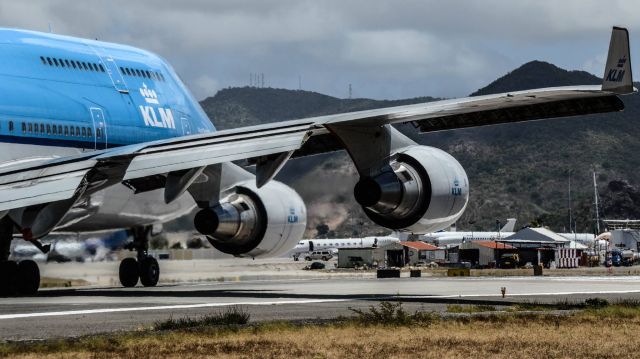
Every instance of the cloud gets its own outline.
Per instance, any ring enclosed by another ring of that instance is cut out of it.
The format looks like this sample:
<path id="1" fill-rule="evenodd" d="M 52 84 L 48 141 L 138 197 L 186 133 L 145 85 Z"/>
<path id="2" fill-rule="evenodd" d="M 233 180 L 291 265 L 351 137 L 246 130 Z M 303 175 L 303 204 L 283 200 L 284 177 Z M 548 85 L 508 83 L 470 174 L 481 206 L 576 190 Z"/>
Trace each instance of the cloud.
<path id="1" fill-rule="evenodd" d="M 189 0 L 177 2 L 168 0 L 112 1 L 33 0 L 26 2 L 0 0 L 0 25 L 47 31 L 49 22 L 57 33 L 129 44 L 156 52 L 170 61 L 199 99 L 214 94 L 210 92 L 226 86 L 247 85 L 250 72 L 264 73 L 267 85 L 297 88 L 299 75 L 303 77 L 303 87 L 337 96 L 346 96 L 348 83 L 352 83 L 356 94 L 363 97 L 392 98 L 427 95 L 440 96 L 464 96 L 527 61 L 541 59 L 572 69 L 585 69 L 598 75 L 600 63 L 594 60 L 604 56 L 608 43 L 609 30 L 612 25 L 634 25 L 640 6 L 635 0 L 596 1 L 592 0 L 541 1 L 525 0 L 515 2 L 503 0 L 468 1 L 406 0 L 401 2 L 389 0 L 316 1 L 306 0 L 219 1 Z"/>

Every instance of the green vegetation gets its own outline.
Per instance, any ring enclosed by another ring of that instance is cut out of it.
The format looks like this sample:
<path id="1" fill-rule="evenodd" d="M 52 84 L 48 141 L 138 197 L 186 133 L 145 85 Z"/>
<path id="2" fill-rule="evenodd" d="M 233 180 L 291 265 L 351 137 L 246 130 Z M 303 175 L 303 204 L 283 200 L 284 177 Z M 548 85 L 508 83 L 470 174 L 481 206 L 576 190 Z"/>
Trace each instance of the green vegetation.
<path id="1" fill-rule="evenodd" d="M 471 313 L 488 312 L 492 312 L 496 311 L 496 307 L 489 305 L 463 305 L 453 304 L 451 305 L 447 305 L 447 312 L 452 313 Z"/>
<path id="2" fill-rule="evenodd" d="M 378 307 L 370 306 L 368 311 L 350 308 L 350 310 L 357 315 L 348 321 L 363 325 L 386 325 L 395 326 L 420 325 L 429 325 L 439 319 L 439 315 L 431 312 L 423 312 L 417 311 L 413 313 L 408 313 L 403 307 L 401 302 L 396 302 L 382 301 Z"/>
<path id="3" fill-rule="evenodd" d="M 250 315 L 246 310 L 246 308 L 239 306 L 230 306 L 219 312 L 195 318 L 185 317 L 177 319 L 170 318 L 167 320 L 158 322 L 152 327 L 157 330 L 171 330 L 210 326 L 226 326 L 243 325 L 249 323 Z"/>
<path id="4" fill-rule="evenodd" d="M 516 216 L 521 226 L 528 223 L 547 226 L 556 231 L 567 231 L 567 188 L 570 173 L 572 180 L 573 212 L 578 231 L 592 232 L 593 196 L 591 172 L 595 167 L 598 174 L 603 216 L 610 218 L 640 218 L 640 198 L 638 170 L 640 166 L 640 142 L 637 129 L 640 125 L 640 99 L 634 95 L 622 97 L 626 107 L 625 112 L 584 116 L 575 118 L 484 127 L 419 135 L 411 125 L 398 126 L 400 130 L 420 143 L 441 148 L 456 157 L 466 169 L 471 185 L 471 199 L 466 213 L 458 223 L 458 229 L 488 230 L 495 227 L 495 220 Z M 308 205 L 308 235 L 316 236 L 316 225 L 325 223 L 336 237 L 381 234 L 380 229 L 367 219 L 353 198 L 352 191 L 357 179 L 357 174 L 347 155 L 341 152 L 289 161 L 278 178 L 296 189 Z M 218 128 L 230 128 L 289 119 L 421 102 L 435 100 L 430 97 L 393 101 L 380 101 L 365 99 L 339 99 L 312 92 L 278 89 L 235 88 L 223 90 L 201 103 Z M 552 86 L 598 84 L 601 79 L 582 71 L 567 71 L 544 62 L 533 61 L 507 74 L 474 94 L 486 94 Z"/>

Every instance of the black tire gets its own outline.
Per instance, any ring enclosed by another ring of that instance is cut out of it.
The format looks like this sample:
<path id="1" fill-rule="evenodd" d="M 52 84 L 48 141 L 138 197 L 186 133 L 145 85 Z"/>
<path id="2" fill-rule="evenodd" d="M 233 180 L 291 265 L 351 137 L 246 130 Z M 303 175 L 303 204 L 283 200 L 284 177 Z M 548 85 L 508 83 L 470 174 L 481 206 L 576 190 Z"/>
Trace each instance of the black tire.
<path id="1" fill-rule="evenodd" d="M 18 264 L 14 261 L 0 261 L 0 296 L 10 296 L 15 294 L 17 290 L 18 270 Z"/>
<path id="2" fill-rule="evenodd" d="M 322 259 L 322 261 L 328 261 L 328 258 L 325 256 L 323 256 Z"/>
<path id="3" fill-rule="evenodd" d="M 140 266 L 140 280 L 144 287 L 153 287 L 157 285 L 159 278 L 160 271 L 158 262 L 155 258 L 151 257 L 146 257 L 141 261 Z"/>
<path id="4" fill-rule="evenodd" d="M 134 258 L 126 258 L 121 261 L 119 268 L 119 278 L 121 283 L 123 287 L 133 287 L 137 284 L 139 277 L 139 269 L 137 260 Z"/>
<path id="5" fill-rule="evenodd" d="M 306 258 L 305 256 L 305 261 L 311 261 L 311 257 L 307 256 Z"/>
<path id="6" fill-rule="evenodd" d="M 38 291 L 40 283 L 40 273 L 39 268 L 36 262 L 32 260 L 22 260 L 18 265 L 17 278 L 17 286 L 19 294 L 28 295 L 35 295 Z"/>

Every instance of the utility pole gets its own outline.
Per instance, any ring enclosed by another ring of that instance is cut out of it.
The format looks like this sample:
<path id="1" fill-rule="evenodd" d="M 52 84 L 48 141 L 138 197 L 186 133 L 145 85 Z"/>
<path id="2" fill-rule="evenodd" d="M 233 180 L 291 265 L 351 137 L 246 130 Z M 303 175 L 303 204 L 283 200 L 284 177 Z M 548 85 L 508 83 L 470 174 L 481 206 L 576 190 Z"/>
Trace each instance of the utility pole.
<path id="1" fill-rule="evenodd" d="M 594 195 L 595 202 L 594 200 L 594 204 L 595 206 L 596 224 L 596 230 L 597 234 L 595 235 L 600 235 L 600 231 L 599 220 L 600 222 L 599 215 L 598 192 L 596 178 L 596 173 L 594 169 L 593 174 Z"/>
<path id="2" fill-rule="evenodd" d="M 572 231 L 573 231 L 573 226 L 572 211 L 572 207 L 571 188 L 571 175 L 569 172 L 568 191 L 568 196 L 569 216 L 569 230 Z"/>

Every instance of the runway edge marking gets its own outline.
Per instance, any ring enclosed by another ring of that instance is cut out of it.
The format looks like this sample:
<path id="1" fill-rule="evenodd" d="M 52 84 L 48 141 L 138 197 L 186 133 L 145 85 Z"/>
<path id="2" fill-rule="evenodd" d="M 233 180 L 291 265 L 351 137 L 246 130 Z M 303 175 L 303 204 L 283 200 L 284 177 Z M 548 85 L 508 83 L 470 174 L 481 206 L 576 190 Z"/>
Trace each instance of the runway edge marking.
<path id="1" fill-rule="evenodd" d="M 156 306 L 121 308 L 110 308 L 96 309 L 78 310 L 31 313 L 9 314 L 0 315 L 0 320 L 27 318 L 55 316 L 70 316 L 75 315 L 98 314 L 139 311 L 167 310 L 176 309 L 188 309 L 214 307 L 220 307 L 237 305 L 256 306 L 278 305 L 287 304 L 302 304 L 325 303 L 350 301 L 354 299 L 312 299 L 308 300 L 273 301 L 265 302 L 244 302 L 222 303 L 210 303 L 190 304 L 178 305 Z"/>

